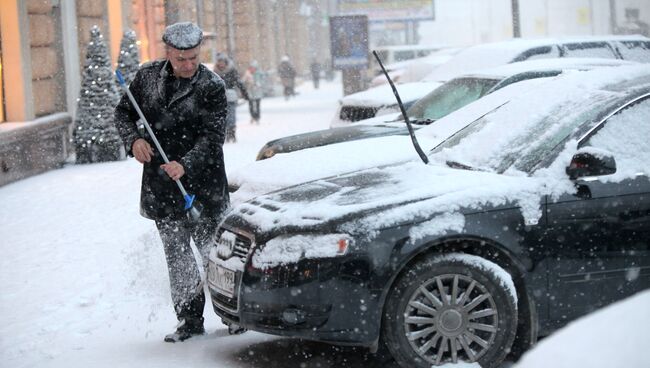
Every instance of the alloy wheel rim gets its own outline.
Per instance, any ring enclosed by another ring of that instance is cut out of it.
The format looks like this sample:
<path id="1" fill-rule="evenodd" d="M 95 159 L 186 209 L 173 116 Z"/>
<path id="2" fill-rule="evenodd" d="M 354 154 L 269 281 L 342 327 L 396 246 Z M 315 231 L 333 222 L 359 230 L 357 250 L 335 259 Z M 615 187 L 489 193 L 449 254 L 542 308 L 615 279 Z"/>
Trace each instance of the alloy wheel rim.
<path id="1" fill-rule="evenodd" d="M 496 336 L 498 323 L 498 312 L 492 296 L 483 285 L 470 277 L 458 274 L 443 274 L 428 280 L 414 291 L 404 311 L 404 325 L 405 335 L 409 343 L 418 356 L 434 366 L 450 362 L 455 363 L 459 361 L 474 362 L 481 358 L 493 344 Z"/>

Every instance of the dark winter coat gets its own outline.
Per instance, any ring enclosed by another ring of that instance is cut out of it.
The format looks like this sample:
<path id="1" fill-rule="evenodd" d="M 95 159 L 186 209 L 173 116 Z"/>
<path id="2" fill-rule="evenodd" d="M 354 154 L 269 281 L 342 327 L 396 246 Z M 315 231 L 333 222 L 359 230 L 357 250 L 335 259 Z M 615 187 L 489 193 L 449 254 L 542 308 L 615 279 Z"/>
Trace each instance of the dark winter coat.
<path id="1" fill-rule="evenodd" d="M 296 71 L 292 64 L 288 61 L 282 61 L 278 67 L 278 73 L 282 82 L 283 86 L 293 86 L 294 82 L 294 78 L 296 77 Z"/>
<path id="2" fill-rule="evenodd" d="M 201 64 L 192 79 L 186 79 L 178 86 L 168 61 L 155 61 L 141 66 L 129 87 L 169 160 L 178 162 L 184 167 L 185 175 L 180 179 L 188 193 L 196 195 L 196 200 L 204 206 L 202 216 L 217 216 L 228 207 L 229 201 L 222 146 L 224 142 L 226 110 L 225 84 L 219 77 Z M 141 213 L 145 218 L 184 217 L 184 199 L 177 186 L 160 167 L 164 162 L 149 135 L 138 130 L 136 123 L 139 117 L 125 93 L 115 109 L 115 123 L 130 156 L 134 140 L 144 137 L 151 145 L 155 153 L 151 161 L 143 166 L 141 194 Z"/>
<path id="3" fill-rule="evenodd" d="M 230 61 L 229 64 L 225 70 L 221 71 L 215 66 L 214 72 L 218 74 L 222 78 L 225 83 L 227 89 L 233 89 L 238 88 L 243 98 L 247 100 L 250 99 L 248 95 L 247 90 L 240 77 L 240 75 L 236 68 L 230 65 Z"/>
<path id="4" fill-rule="evenodd" d="M 289 61 L 283 61 L 279 64 L 278 71 L 280 78 L 295 78 L 296 74 L 295 68 L 293 66 Z"/>

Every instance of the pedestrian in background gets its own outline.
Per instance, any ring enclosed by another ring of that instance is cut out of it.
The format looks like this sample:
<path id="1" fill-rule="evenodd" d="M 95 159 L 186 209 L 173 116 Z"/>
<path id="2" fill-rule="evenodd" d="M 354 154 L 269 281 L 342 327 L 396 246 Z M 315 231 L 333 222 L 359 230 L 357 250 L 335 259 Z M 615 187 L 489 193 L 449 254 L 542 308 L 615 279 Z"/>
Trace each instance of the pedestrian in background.
<path id="1" fill-rule="evenodd" d="M 282 84 L 284 88 L 284 94 L 285 100 L 288 100 L 290 96 L 295 96 L 295 82 L 296 72 L 294 67 L 290 61 L 289 57 L 286 55 L 281 58 L 281 61 L 278 67 L 278 73 L 280 77 Z"/>
<path id="2" fill-rule="evenodd" d="M 249 109 L 251 117 L 251 123 L 259 124 L 260 116 L 261 114 L 260 105 L 263 94 L 264 73 L 259 68 L 258 61 L 253 60 L 244 74 L 243 79 L 244 84 L 248 92 L 249 100 Z"/>
<path id="3" fill-rule="evenodd" d="M 316 89 L 320 88 L 319 87 L 319 83 L 321 70 L 321 65 L 318 61 L 314 60 L 310 65 L 310 70 L 314 87 Z"/>
<path id="4" fill-rule="evenodd" d="M 143 165 L 140 202 L 140 212 L 143 217 L 154 220 L 163 244 L 169 275 L 172 302 L 179 322 L 175 332 L 165 336 L 165 342 L 176 342 L 204 333 L 203 314 L 205 299 L 200 268 L 207 268 L 207 258 L 219 220 L 230 204 L 222 146 L 224 142 L 227 107 L 225 82 L 200 63 L 200 49 L 203 36 L 202 30 L 192 22 L 172 24 L 165 29 L 162 39 L 166 46 L 166 59 L 143 64 L 137 72 L 129 88 L 170 161 L 166 165 L 160 152 L 154 151 L 152 137 L 138 130 L 139 115 L 125 93 L 113 113 L 115 122 L 127 152 Z M 186 215 L 185 202 L 174 181 L 181 180 L 186 188 L 191 189 L 203 207 L 199 221 L 190 221 Z M 202 259 L 202 264 L 197 265 L 190 244 L 190 239 L 194 240 Z"/>
<path id="5" fill-rule="evenodd" d="M 239 97 L 237 91 L 238 89 L 244 99 L 248 100 L 249 98 L 247 91 L 233 62 L 227 55 L 221 53 L 217 55 L 217 60 L 213 71 L 222 78 L 226 86 L 227 111 L 226 126 L 226 133 L 225 142 L 236 142 L 236 110 Z"/>

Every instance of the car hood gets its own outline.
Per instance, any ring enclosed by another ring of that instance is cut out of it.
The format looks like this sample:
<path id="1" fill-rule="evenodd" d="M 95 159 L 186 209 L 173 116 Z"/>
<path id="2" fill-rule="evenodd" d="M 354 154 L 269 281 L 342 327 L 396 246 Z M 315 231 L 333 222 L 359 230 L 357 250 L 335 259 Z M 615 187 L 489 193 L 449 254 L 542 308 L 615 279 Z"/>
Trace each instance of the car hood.
<path id="1" fill-rule="evenodd" d="M 414 159 L 418 157 L 412 145 L 409 135 L 392 135 L 338 143 L 291 152 L 278 154 L 269 159 L 254 162 L 227 173 L 230 188 L 237 190 L 231 194 L 231 201 L 235 204 L 244 202 L 254 197 L 286 187 L 319 179 L 383 165 L 387 165 Z M 440 142 L 441 138 L 433 136 L 419 138 L 420 145 L 426 152 Z"/>
<path id="2" fill-rule="evenodd" d="M 341 99 L 342 106 L 358 106 L 379 107 L 396 105 L 396 101 L 394 93 L 389 85 L 381 85 L 364 91 L 348 95 Z M 416 82 L 410 83 L 399 84 L 395 86 L 403 102 L 418 100 L 441 85 L 443 83 L 437 82 Z"/>
<path id="3" fill-rule="evenodd" d="M 279 231 L 288 228 L 304 230 L 323 227 L 352 233 L 361 232 L 370 232 L 383 228 L 418 219 L 425 220 L 439 214 L 464 212 L 500 206 L 519 207 L 525 219 L 534 220 L 541 216 L 540 199 L 547 191 L 549 178 L 537 178 L 525 176 L 513 176 L 484 172 L 453 169 L 432 164 L 426 165 L 421 162 L 411 162 L 403 164 L 369 169 L 353 173 L 317 180 L 285 189 L 255 198 L 234 208 L 230 214 L 247 223 L 258 232 Z"/>

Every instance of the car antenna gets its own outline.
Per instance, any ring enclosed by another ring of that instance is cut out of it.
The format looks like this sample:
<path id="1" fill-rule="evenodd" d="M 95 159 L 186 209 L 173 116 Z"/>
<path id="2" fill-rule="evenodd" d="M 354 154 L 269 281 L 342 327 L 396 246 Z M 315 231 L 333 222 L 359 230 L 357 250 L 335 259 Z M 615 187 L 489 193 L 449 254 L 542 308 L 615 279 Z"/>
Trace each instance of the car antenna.
<path id="1" fill-rule="evenodd" d="M 376 50 L 373 50 L 373 54 L 377 60 L 392 89 L 397 101 L 399 107 L 406 123 L 409 133 L 411 140 L 416 151 L 424 163 L 427 164 L 429 163 L 428 157 L 426 155 L 422 150 L 418 142 L 416 137 L 411 123 L 408 117 L 400 97 L 397 90 L 395 86 L 384 67 L 384 66 Z"/>

